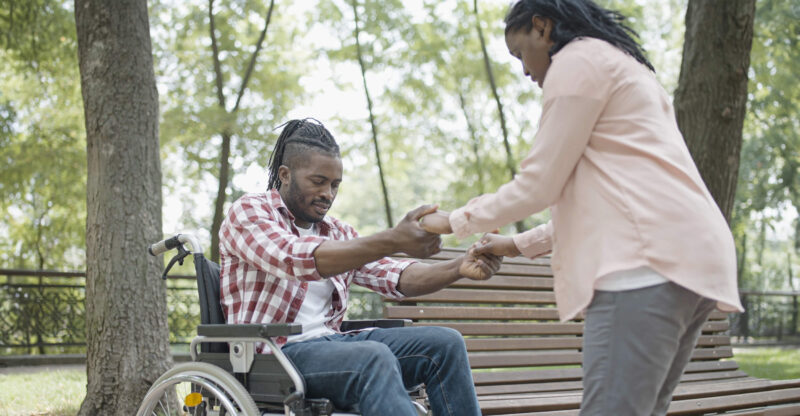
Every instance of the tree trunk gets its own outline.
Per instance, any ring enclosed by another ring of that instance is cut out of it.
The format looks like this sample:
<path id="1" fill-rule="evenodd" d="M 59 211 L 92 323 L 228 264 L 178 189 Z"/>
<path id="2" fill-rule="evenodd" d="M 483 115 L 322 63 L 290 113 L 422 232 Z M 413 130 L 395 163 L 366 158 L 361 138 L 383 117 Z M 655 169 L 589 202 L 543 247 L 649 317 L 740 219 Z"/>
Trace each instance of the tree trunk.
<path id="1" fill-rule="evenodd" d="M 219 263 L 219 233 L 224 213 L 224 205 L 227 199 L 227 190 L 230 179 L 229 169 L 230 165 L 229 161 L 232 142 L 232 135 L 228 125 L 222 133 L 222 139 L 219 169 L 218 190 L 215 202 L 215 209 L 212 220 L 211 235 L 211 260 Z M 218 103 L 223 111 L 227 111 L 223 85 L 223 78 L 215 30 L 215 21 L 213 9 L 214 0 L 209 0 L 209 23 L 215 81 L 217 92 Z M 256 43 L 254 52 L 251 56 L 247 69 L 243 77 L 234 107 L 230 112 L 231 116 L 238 111 L 243 96 L 254 69 L 257 58 L 262 47 L 271 18 L 274 7 L 274 0 L 271 0 L 264 26 Z"/>
<path id="2" fill-rule="evenodd" d="M 78 415 L 133 415 L 149 386 L 171 363 L 168 340 L 165 284 L 159 277 L 163 267 L 161 259 L 146 255 L 146 245 L 162 238 L 161 207 L 161 176 L 158 134 L 158 97 L 155 80 L 146 0 L 123 0 L 112 2 L 100 0 L 75 0 L 79 62 L 87 139 L 87 207 L 86 240 L 87 273 L 86 286 L 87 392 Z"/>
<path id="3" fill-rule="evenodd" d="M 484 64 L 487 75 L 497 107 L 503 136 L 503 142 L 506 153 L 506 162 L 512 181 L 516 174 L 515 163 L 510 146 L 503 107 L 498 91 L 491 66 L 491 61 L 487 51 L 485 39 L 482 30 L 480 22 L 480 17 L 478 9 L 478 0 L 473 1 L 476 26 L 480 42 L 483 55 Z M 519 234 L 525 230 L 524 221 L 516 221 L 514 226 Z"/>
<path id="4" fill-rule="evenodd" d="M 355 30 L 354 36 L 356 41 L 357 57 L 361 72 L 362 80 L 367 102 L 373 142 L 376 158 L 380 182 L 384 201 L 386 218 L 388 227 L 394 226 L 388 192 L 382 165 L 378 139 L 377 127 L 375 122 L 372 102 L 366 79 L 366 70 L 359 38 L 360 31 L 359 26 L 359 17 L 357 9 L 357 4 L 356 0 L 352 0 L 351 3 L 354 12 Z"/>
<path id="5" fill-rule="evenodd" d="M 733 206 L 738 175 L 743 125 L 747 101 L 747 73 L 749 69 L 755 11 L 755 0 L 690 0 L 687 7 L 685 39 L 680 77 L 674 100 L 677 121 L 696 164 L 706 184 L 725 217 L 729 222 Z"/>

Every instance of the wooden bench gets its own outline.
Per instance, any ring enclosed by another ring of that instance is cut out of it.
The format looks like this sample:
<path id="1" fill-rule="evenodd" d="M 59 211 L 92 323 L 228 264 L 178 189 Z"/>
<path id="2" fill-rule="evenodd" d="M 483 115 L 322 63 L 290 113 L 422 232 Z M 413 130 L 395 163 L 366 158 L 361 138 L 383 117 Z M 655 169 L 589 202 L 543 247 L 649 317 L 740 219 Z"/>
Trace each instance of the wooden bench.
<path id="1" fill-rule="evenodd" d="M 498 274 L 488 281 L 461 280 L 447 289 L 428 295 L 384 305 L 384 318 L 409 319 L 419 326 L 446 326 L 460 331 L 465 337 L 480 405 L 484 415 L 578 415 L 582 394 L 581 371 L 583 322 L 579 319 L 564 323 L 559 322 L 555 306 L 552 271 L 549 266 L 549 258 L 531 260 L 520 257 L 505 260 Z M 705 325 L 690 362 L 675 392 L 668 415 L 706 414 L 767 415 L 800 415 L 800 380 L 773 381 L 751 377 L 739 369 L 733 358 L 726 313 L 714 312 Z M 446 260 L 462 254 L 464 250 L 446 249 L 427 262 Z"/>

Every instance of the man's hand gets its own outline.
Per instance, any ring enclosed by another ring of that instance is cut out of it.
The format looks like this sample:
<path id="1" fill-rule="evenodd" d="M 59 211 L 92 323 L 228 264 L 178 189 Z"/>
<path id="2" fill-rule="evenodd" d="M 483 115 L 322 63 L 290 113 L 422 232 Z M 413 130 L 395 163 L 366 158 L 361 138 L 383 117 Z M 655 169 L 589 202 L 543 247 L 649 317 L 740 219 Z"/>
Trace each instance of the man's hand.
<path id="1" fill-rule="evenodd" d="M 473 249 L 471 248 L 464 257 L 459 267 L 459 274 L 473 280 L 487 280 L 498 271 L 502 262 L 502 257 L 491 254 L 475 255 Z"/>
<path id="2" fill-rule="evenodd" d="M 419 258 L 426 258 L 439 252 L 442 244 L 441 237 L 437 234 L 428 232 L 420 226 L 419 219 L 424 216 L 433 213 L 438 209 L 438 205 L 423 205 L 413 210 L 408 212 L 405 216 L 392 230 L 395 235 L 395 241 L 398 251 L 405 253 L 412 257 Z"/>
<path id="3" fill-rule="evenodd" d="M 436 211 L 424 216 L 419 219 L 419 223 L 422 228 L 430 233 L 443 234 L 449 234 L 453 232 L 449 220 L 449 212 L 445 211 Z"/>
<path id="4" fill-rule="evenodd" d="M 493 233 L 487 233 L 476 242 L 473 245 L 470 249 L 476 257 L 487 254 L 491 254 L 497 256 L 502 256 L 515 257 L 521 255 L 521 253 L 514 242 L 512 237 L 509 237 Z"/>

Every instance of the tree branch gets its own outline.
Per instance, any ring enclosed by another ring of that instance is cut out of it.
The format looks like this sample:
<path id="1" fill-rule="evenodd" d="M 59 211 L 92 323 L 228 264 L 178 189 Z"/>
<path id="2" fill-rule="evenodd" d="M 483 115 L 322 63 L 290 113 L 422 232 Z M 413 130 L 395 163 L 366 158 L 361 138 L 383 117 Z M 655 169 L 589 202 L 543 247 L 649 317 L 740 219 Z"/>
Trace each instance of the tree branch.
<path id="1" fill-rule="evenodd" d="M 217 96 L 219 104 L 225 110 L 225 98 L 223 88 L 223 76 L 219 56 L 219 49 L 217 43 L 215 32 L 215 20 L 213 10 L 213 4 L 214 0 L 209 0 L 209 11 L 210 33 L 213 61 L 213 65 L 216 78 Z"/>
<path id="2" fill-rule="evenodd" d="M 257 57 L 262 47 L 271 18 L 274 6 L 274 0 L 271 0 L 264 26 L 256 43 L 256 48 L 251 57 L 247 70 L 243 79 L 242 84 L 238 93 L 234 108 L 233 108 L 232 112 L 236 112 L 238 110 L 241 100 L 253 71 Z"/>

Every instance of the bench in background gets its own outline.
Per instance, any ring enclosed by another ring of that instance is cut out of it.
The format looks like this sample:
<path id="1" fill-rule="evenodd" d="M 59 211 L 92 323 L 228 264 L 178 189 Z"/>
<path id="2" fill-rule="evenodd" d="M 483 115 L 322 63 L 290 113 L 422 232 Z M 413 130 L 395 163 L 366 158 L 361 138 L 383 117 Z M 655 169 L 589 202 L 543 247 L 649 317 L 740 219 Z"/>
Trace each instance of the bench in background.
<path id="1" fill-rule="evenodd" d="M 583 326 L 582 318 L 564 323 L 559 322 L 553 292 L 553 277 L 548 258 L 532 260 L 518 257 L 505 259 L 498 274 L 488 281 L 460 280 L 447 289 L 425 296 L 407 299 L 399 303 L 387 303 L 383 311 L 384 318 L 413 320 L 413 325 L 429 326 L 435 325 L 453 328 L 461 332 L 465 337 L 480 404 L 484 415 L 578 415 L 582 386 L 581 353 Z M 777 416 L 800 415 L 800 380 L 773 381 L 751 377 L 739 369 L 733 357 L 726 314 L 715 311 L 704 327 L 689 364 L 675 393 L 668 415 L 706 414 L 765 415 Z M 448 260 L 463 254 L 464 250 L 446 249 L 426 262 Z"/>

